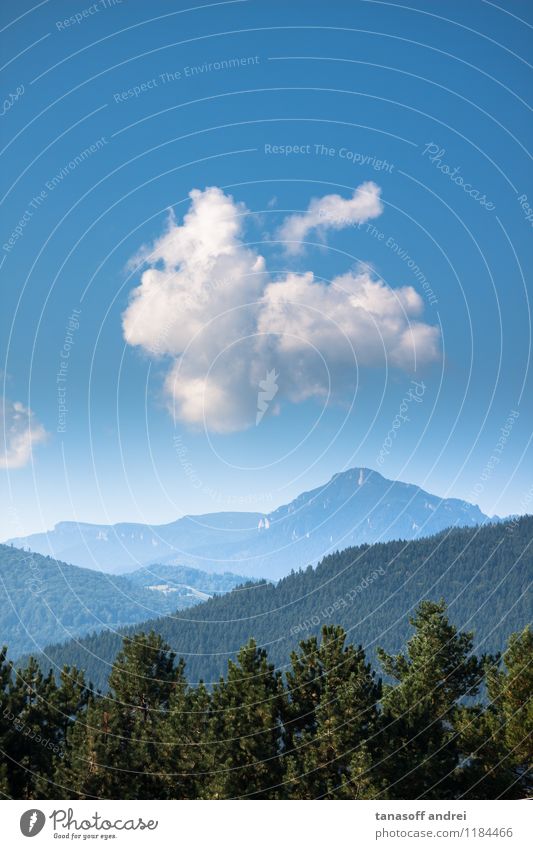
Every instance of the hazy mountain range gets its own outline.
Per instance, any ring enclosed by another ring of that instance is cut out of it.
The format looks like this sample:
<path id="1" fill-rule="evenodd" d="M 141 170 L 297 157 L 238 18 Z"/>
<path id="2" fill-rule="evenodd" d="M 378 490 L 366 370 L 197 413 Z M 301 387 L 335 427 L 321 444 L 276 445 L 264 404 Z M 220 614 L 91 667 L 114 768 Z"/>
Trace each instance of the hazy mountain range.
<path id="1" fill-rule="evenodd" d="M 186 609 L 215 595 L 229 591 L 246 580 L 240 576 L 227 574 L 209 574 L 187 567 L 153 565 L 124 576 L 105 574 L 94 570 L 78 567 L 35 553 L 29 554 L 13 547 L 0 545 L 0 647 L 7 643 L 14 659 L 23 652 L 36 651 L 51 642 L 62 641 L 107 628 L 113 629 L 143 620 L 151 616 Z"/>
<path id="2" fill-rule="evenodd" d="M 415 485 L 387 480 L 377 472 L 364 468 L 356 468 L 335 475 L 324 485 L 301 495 L 270 513 L 226 512 L 184 517 L 164 525 L 121 523 L 112 526 L 60 521 L 51 532 L 8 540 L 14 545 L 93 569 L 116 573 L 125 572 L 153 563 L 171 563 L 199 568 L 208 572 L 233 572 L 250 576 L 277 579 L 308 564 L 315 564 L 328 553 L 354 545 L 401 539 L 410 540 L 433 534 L 452 526 L 476 526 L 489 520 L 478 507 L 462 500 L 435 496 Z"/>
<path id="3" fill-rule="evenodd" d="M 322 625 L 337 623 L 345 628 L 351 642 L 364 645 L 368 657 L 374 661 L 376 645 L 396 653 L 410 634 L 409 617 L 422 599 L 445 599 L 451 621 L 461 630 L 474 631 L 476 650 L 480 653 L 502 651 L 511 632 L 524 628 L 531 619 L 530 585 L 533 574 L 533 516 L 508 523 L 489 524 L 478 528 L 450 529 L 432 537 L 406 542 L 399 541 L 349 548 L 326 557 L 317 567 L 289 575 L 275 585 L 267 582 L 248 584 L 185 611 L 114 631 L 108 630 L 47 649 L 39 659 L 44 669 L 70 663 L 86 670 L 88 678 L 104 690 L 111 665 L 119 650 L 124 636 L 153 629 L 186 661 L 189 681 L 215 682 L 226 670 L 227 661 L 252 637 L 268 650 L 269 659 L 282 669 L 300 640 L 319 633 Z"/>

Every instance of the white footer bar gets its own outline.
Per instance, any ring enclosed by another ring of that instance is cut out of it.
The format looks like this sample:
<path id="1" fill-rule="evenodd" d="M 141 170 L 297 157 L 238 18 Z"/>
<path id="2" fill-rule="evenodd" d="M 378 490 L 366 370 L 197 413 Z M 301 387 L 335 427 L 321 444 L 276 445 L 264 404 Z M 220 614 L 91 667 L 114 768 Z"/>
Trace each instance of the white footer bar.
<path id="1" fill-rule="evenodd" d="M 5 800 L 1 803 L 2 843 L 5 847 L 33 846 L 38 847 L 84 845 L 127 847 L 131 846 L 212 849 L 221 846 L 237 849 L 313 849 L 366 849 L 370 847 L 408 847 L 412 849 L 441 846 L 458 847 L 505 847 L 509 849 L 525 849 L 531 845 L 531 808 L 527 801 L 420 802 L 416 801 L 152 801 L 36 801 L 34 806 L 30 802 Z"/>

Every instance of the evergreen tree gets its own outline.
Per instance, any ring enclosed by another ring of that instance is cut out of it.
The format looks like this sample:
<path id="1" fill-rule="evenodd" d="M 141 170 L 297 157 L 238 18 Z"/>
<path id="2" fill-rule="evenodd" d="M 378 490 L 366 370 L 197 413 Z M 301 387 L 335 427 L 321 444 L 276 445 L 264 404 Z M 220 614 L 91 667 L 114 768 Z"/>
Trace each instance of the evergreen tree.
<path id="1" fill-rule="evenodd" d="M 160 723 L 168 710 L 173 684 L 183 676 L 183 666 L 174 667 L 174 655 L 158 634 L 138 634 L 132 639 L 126 639 L 110 674 L 111 693 L 104 698 L 91 698 L 85 712 L 81 713 L 68 738 L 69 748 L 68 756 L 58 769 L 56 778 L 59 784 L 69 787 L 80 799 L 94 796 L 104 798 L 158 798 L 161 787 L 161 768 L 158 748 Z"/>
<path id="2" fill-rule="evenodd" d="M 423 601 L 410 621 L 414 629 L 403 654 L 378 653 L 389 681 L 382 688 L 361 648 L 346 643 L 346 632 L 339 626 L 323 626 L 320 641 L 314 635 L 300 643 L 286 676 L 287 687 L 264 651 L 251 639 L 210 692 L 204 684 L 189 686 L 183 660 L 178 662 L 161 636 L 151 631 L 126 638 L 109 677 L 111 689 L 105 696 L 86 687 L 82 673 L 66 666 L 58 677 L 43 674 L 34 658 L 15 672 L 5 649 L 0 652 L 0 747 L 4 755 L 0 771 L 0 795 L 10 798 L 197 799 L 232 798 L 358 799 L 363 798 L 449 799 L 524 798 L 531 795 L 533 711 L 531 702 L 533 635 L 530 629 L 512 635 L 503 657 L 474 657 L 471 633 L 461 633 L 448 621 L 445 604 Z"/>
<path id="3" fill-rule="evenodd" d="M 487 684 L 489 700 L 496 710 L 502 735 L 510 758 L 515 768 L 520 772 L 525 772 L 533 763 L 533 631 L 528 627 L 520 634 L 514 634 L 510 637 L 508 647 L 503 656 L 505 670 L 495 669 L 490 672 L 487 678 Z"/>
<path id="4" fill-rule="evenodd" d="M 58 754 L 63 743 L 62 730 L 58 724 L 54 705 L 58 690 L 52 671 L 45 677 L 34 659 L 30 658 L 26 667 L 13 673 L 11 664 L 5 664 L 5 652 L 2 660 L 3 706 L 3 721 L 2 746 L 5 762 L 5 777 L 10 793 L 14 798 L 23 799 L 35 798 L 38 785 L 47 786 L 52 778 Z"/>
<path id="5" fill-rule="evenodd" d="M 12 663 L 7 660 L 7 647 L 3 646 L 0 650 L 0 749 L 2 760 L 0 764 L 0 792 L 4 797 L 8 798 L 12 797 L 8 774 L 8 759 L 10 756 L 10 747 L 12 732 L 12 723 L 14 716 L 12 709 L 12 702 L 9 690 L 12 673 Z"/>
<path id="6" fill-rule="evenodd" d="M 533 703 L 531 696 L 533 689 L 533 634 L 529 626 L 521 634 L 512 634 L 503 657 L 503 666 L 491 664 L 486 674 L 488 703 L 474 709 L 464 708 L 461 717 L 461 731 L 471 767 L 464 795 L 470 798 L 521 798 L 530 795 L 532 789 L 531 770 L 533 763 Z"/>
<path id="7" fill-rule="evenodd" d="M 253 639 L 238 653 L 237 662 L 229 661 L 226 680 L 220 679 L 213 689 L 211 717 L 208 742 L 210 746 L 211 774 L 209 784 L 211 797 L 224 799 L 245 797 L 262 798 L 277 798 L 282 777 L 281 748 L 282 740 L 283 690 L 281 676 L 268 661 L 266 651 L 258 647 Z"/>
<path id="8" fill-rule="evenodd" d="M 482 679 L 485 657 L 480 661 L 472 653 L 472 633 L 458 633 L 445 614 L 445 602 L 422 601 L 410 621 L 416 632 L 407 642 L 407 653 L 391 656 L 382 650 L 377 652 L 385 673 L 397 681 L 396 685 L 385 684 L 382 703 L 384 730 L 382 736 L 384 751 L 382 770 L 387 787 L 386 794 L 389 798 L 415 799 L 420 798 L 454 798 L 462 793 L 465 767 L 460 735 L 456 729 L 461 702 L 466 698 L 476 696 Z"/>
<path id="9" fill-rule="evenodd" d="M 212 746 L 207 745 L 211 718 L 211 698 L 206 688 L 201 682 L 196 688 L 188 688 L 184 675 L 176 684 L 170 700 L 168 713 L 164 721 L 159 725 L 160 760 L 162 767 L 162 798 L 177 799 L 188 799 L 209 798 L 209 789 L 210 771 L 214 765 Z"/>
<path id="10" fill-rule="evenodd" d="M 290 656 L 291 665 L 286 674 L 289 697 L 286 704 L 284 721 L 285 731 L 284 737 L 285 747 L 288 751 L 297 743 L 303 732 L 311 734 L 316 733 L 317 720 L 316 713 L 320 700 L 324 682 L 323 678 L 318 641 L 315 635 L 299 643 L 299 652 L 293 651 Z"/>
<path id="11" fill-rule="evenodd" d="M 372 798 L 376 791 L 371 765 L 371 752 L 368 741 L 375 735 L 378 724 L 378 702 L 380 695 L 380 683 L 376 681 L 362 649 L 345 644 L 346 634 L 341 627 L 323 626 L 320 647 L 315 638 L 302 642 L 300 654 L 293 653 L 291 670 L 287 676 L 289 686 L 288 729 L 288 743 L 293 749 L 287 753 L 287 766 L 291 796 L 298 798 Z"/>

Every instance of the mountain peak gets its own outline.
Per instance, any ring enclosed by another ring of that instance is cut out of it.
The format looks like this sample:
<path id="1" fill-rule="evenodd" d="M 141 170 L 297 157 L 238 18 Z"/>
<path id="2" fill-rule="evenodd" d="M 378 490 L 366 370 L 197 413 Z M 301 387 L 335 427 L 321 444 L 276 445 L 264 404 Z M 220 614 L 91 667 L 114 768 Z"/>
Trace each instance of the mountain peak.
<path id="1" fill-rule="evenodd" d="M 157 562 L 162 563 L 176 562 L 211 572 L 229 571 L 254 577 L 280 578 L 295 569 L 315 563 L 330 552 L 356 545 L 379 543 L 395 539 L 408 540 L 431 535 L 453 526 L 476 526 L 487 522 L 488 518 L 476 506 L 454 498 L 443 498 L 426 492 L 417 485 L 389 480 L 373 469 L 357 466 L 335 474 L 329 481 L 266 514 L 242 512 L 224 512 L 184 517 L 164 525 L 126 523 L 110 526 L 61 521 L 52 532 L 11 541 L 16 545 L 30 546 L 34 551 L 82 566 L 120 572 Z"/>
<path id="2" fill-rule="evenodd" d="M 379 479 L 386 480 L 379 472 L 367 467 L 354 467 L 341 472 L 337 473 L 332 476 L 330 480 L 330 483 L 336 480 L 341 479 L 349 480 L 353 479 L 357 479 L 358 485 L 362 485 L 370 476 L 374 476 Z"/>

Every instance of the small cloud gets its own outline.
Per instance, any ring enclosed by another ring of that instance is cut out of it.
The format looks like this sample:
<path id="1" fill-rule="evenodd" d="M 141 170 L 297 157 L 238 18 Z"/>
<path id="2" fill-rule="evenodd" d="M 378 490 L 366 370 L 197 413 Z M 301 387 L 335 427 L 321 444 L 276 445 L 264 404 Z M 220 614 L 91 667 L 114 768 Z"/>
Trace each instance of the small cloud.
<path id="1" fill-rule="evenodd" d="M 362 184 L 355 189 L 352 198 L 346 199 L 337 194 L 332 194 L 319 198 L 312 199 L 305 213 L 292 215 L 285 219 L 278 232 L 278 237 L 285 242 L 286 251 L 293 254 L 300 253 L 303 249 L 302 243 L 312 230 L 317 230 L 323 240 L 328 229 L 340 230 L 347 227 L 356 225 L 377 217 L 383 213 L 383 205 L 380 198 L 381 190 L 374 182 L 369 181 Z"/>
<path id="2" fill-rule="evenodd" d="M 24 467 L 31 458 L 33 446 L 45 441 L 48 435 L 44 428 L 35 418 L 34 413 L 20 402 L 13 402 L 4 398 L 0 414 L 1 430 L 0 457 L 0 469 L 12 469 Z"/>

